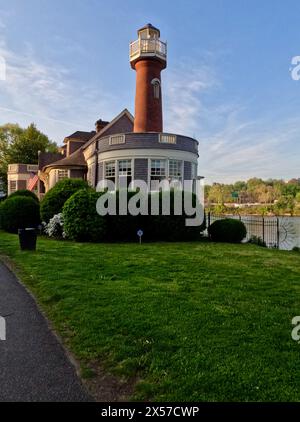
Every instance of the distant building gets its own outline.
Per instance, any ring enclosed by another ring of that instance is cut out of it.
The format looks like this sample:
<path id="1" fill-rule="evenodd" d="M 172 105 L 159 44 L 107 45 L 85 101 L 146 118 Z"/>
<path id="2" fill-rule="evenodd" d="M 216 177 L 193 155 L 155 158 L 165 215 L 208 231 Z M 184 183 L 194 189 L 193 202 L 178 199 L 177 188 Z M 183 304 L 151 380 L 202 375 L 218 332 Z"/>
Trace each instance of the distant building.
<path id="1" fill-rule="evenodd" d="M 149 184 L 153 180 L 180 180 L 197 180 L 198 141 L 182 134 L 167 133 L 163 131 L 162 86 L 161 79 L 161 71 L 167 67 L 167 45 L 160 40 L 160 31 L 149 23 L 138 31 L 138 39 L 130 44 L 130 63 L 136 74 L 135 118 L 126 108 L 110 122 L 100 120 L 96 121 L 96 130 L 89 132 L 77 131 L 64 139 L 64 146 L 60 154 L 40 153 L 39 156 L 37 189 L 40 197 L 59 181 L 65 178 L 81 178 L 87 180 L 91 186 L 96 187 L 99 181 L 106 179 L 113 180 L 118 188 L 120 177 L 126 178 L 128 183 L 134 179 L 143 180 Z M 23 166 L 18 164 L 14 166 Z"/>
<path id="2" fill-rule="evenodd" d="M 17 190 L 23 189 L 27 189 L 38 192 L 38 165 L 28 164 L 10 164 L 8 167 L 7 180 L 8 178 L 8 196 L 12 193 Z"/>

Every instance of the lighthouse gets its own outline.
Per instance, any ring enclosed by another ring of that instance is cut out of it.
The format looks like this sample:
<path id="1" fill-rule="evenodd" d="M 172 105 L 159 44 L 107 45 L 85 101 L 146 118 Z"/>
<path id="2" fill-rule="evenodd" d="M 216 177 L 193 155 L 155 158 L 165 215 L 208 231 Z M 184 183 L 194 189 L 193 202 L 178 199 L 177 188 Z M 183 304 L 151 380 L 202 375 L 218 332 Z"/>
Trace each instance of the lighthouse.
<path id="1" fill-rule="evenodd" d="M 65 156 L 61 159 L 54 157 L 55 161 L 49 161 L 47 157 L 39 157 L 41 170 L 39 174 L 40 180 L 45 180 L 45 190 L 53 187 L 58 180 L 65 177 L 74 178 L 85 178 L 91 186 L 96 187 L 98 183 L 107 180 L 113 182 L 116 189 L 120 189 L 125 181 L 128 188 L 136 183 L 145 182 L 150 192 L 158 190 L 157 184 L 166 180 L 174 184 L 178 183 L 185 184 L 185 190 L 196 192 L 198 149 L 198 141 L 190 136 L 164 131 L 163 124 L 162 89 L 161 73 L 167 66 L 167 44 L 160 40 L 160 30 L 149 23 L 137 31 L 138 39 L 130 44 L 130 52 L 129 57 L 131 66 L 136 72 L 135 114 L 134 117 L 126 108 L 110 121 L 97 120 L 96 131 L 87 132 L 77 131 L 65 138 Z M 15 186 L 15 175 L 9 175 L 11 184 Z"/>
<path id="2" fill-rule="evenodd" d="M 138 39 L 130 44 L 130 62 L 131 66 L 136 72 L 136 86 L 135 105 L 134 132 L 163 132 L 162 94 L 161 79 L 161 71 L 166 68 L 167 62 L 167 47 L 166 43 L 160 40 L 160 31 L 149 23 L 137 31 L 138 35 Z"/>

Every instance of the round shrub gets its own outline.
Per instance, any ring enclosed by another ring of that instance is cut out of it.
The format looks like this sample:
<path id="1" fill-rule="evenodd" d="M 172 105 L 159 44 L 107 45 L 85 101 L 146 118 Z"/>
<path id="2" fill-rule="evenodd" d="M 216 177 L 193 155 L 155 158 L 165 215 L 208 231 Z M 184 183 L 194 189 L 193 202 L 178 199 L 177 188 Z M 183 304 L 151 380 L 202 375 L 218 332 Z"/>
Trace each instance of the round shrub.
<path id="1" fill-rule="evenodd" d="M 1 225 L 4 230 L 13 233 L 17 233 L 18 229 L 27 228 L 37 227 L 40 222 L 40 207 L 38 202 L 31 197 L 21 196 L 17 196 L 9 198 L 1 204 Z"/>
<path id="2" fill-rule="evenodd" d="M 39 200 L 35 193 L 26 189 L 22 189 L 24 190 L 18 190 L 9 195 L 8 199 L 18 196 L 22 196 L 29 197 L 33 199 L 38 202 L 39 202 Z"/>
<path id="3" fill-rule="evenodd" d="M 92 190 L 82 189 L 72 195 L 65 203 L 63 209 L 64 230 L 66 237 L 78 241 L 90 241 L 94 242 L 101 241 L 104 239 L 106 231 L 106 224 L 105 219 L 96 212 L 96 203 L 100 194 Z"/>
<path id="4" fill-rule="evenodd" d="M 63 207 L 66 201 L 76 192 L 81 189 L 88 188 L 88 185 L 86 181 L 79 179 L 65 179 L 56 183 L 56 185 L 46 193 L 41 203 L 41 215 L 42 221 L 48 223 L 53 216 L 62 212 Z"/>
<path id="5" fill-rule="evenodd" d="M 239 243 L 246 237 L 247 231 L 245 225 L 242 221 L 234 219 L 226 218 L 228 219 L 223 219 L 215 221 L 208 229 L 208 232 L 212 241 L 218 242 Z"/>

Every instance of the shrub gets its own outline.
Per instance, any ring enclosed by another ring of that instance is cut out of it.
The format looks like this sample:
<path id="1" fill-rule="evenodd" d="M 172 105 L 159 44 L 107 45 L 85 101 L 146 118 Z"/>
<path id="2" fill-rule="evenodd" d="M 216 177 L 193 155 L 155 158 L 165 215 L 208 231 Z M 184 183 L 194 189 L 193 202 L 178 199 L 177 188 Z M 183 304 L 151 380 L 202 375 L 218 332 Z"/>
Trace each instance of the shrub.
<path id="1" fill-rule="evenodd" d="M 104 239 L 106 230 L 106 224 L 105 219 L 98 214 L 96 210 L 96 203 L 100 194 L 90 189 L 82 189 L 72 195 L 65 203 L 63 209 L 64 230 L 67 237 L 77 241 L 91 241 L 96 242 Z"/>
<path id="2" fill-rule="evenodd" d="M 248 243 L 254 244 L 258 246 L 265 247 L 266 247 L 266 243 L 258 236 L 252 235 L 249 240 Z"/>
<path id="3" fill-rule="evenodd" d="M 107 224 L 107 229 L 106 240 L 111 241 L 137 241 L 137 230 L 142 229 L 144 234 L 142 239 L 151 241 L 158 240 L 168 241 L 189 240 L 195 240 L 200 238 L 200 233 L 205 227 L 205 222 L 200 226 L 190 227 L 185 224 L 185 220 L 188 216 L 183 213 L 182 215 L 175 215 L 174 210 L 174 191 L 169 192 L 150 193 L 146 199 L 148 203 L 148 215 L 141 215 L 133 216 L 129 214 L 124 216 L 120 215 L 109 215 L 105 216 Z M 162 205 L 164 195 L 170 195 L 170 215 L 162 215 Z M 151 215 L 151 202 L 153 202 L 156 200 L 159 206 L 159 215 Z M 108 194 L 116 197 L 116 209 L 118 210 L 120 192 L 118 192 Z M 127 193 L 128 203 L 131 197 L 137 193 L 132 191 Z M 193 206 L 195 207 L 196 195 L 192 195 Z"/>
<path id="4" fill-rule="evenodd" d="M 228 219 L 223 219 L 215 221 L 208 229 L 208 232 L 210 236 L 211 240 L 218 242 L 240 243 L 246 236 L 247 232 L 246 228 L 243 222 L 239 220 L 227 218 Z"/>
<path id="5" fill-rule="evenodd" d="M 18 229 L 29 227 L 37 227 L 40 222 L 40 207 L 38 202 L 31 197 L 21 196 L 16 196 L 11 198 L 9 198 L 1 204 L 1 224 L 3 229 L 9 232 L 17 233 Z"/>
<path id="6" fill-rule="evenodd" d="M 60 181 L 51 189 L 46 193 L 41 203 L 41 214 L 42 220 L 48 223 L 53 216 L 62 212 L 63 207 L 65 203 L 73 194 L 79 190 L 84 188 L 88 188 L 88 183 L 80 179 L 65 179 Z"/>
<path id="7" fill-rule="evenodd" d="M 183 211 L 181 215 L 175 215 L 174 204 L 174 199 L 175 193 L 174 190 L 170 192 L 150 193 L 149 196 L 149 207 L 151 202 L 157 200 L 159 204 L 159 216 L 150 215 L 144 220 L 146 224 L 144 228 L 145 235 L 145 239 L 153 240 L 174 241 L 178 241 L 199 240 L 201 233 L 205 228 L 205 219 L 201 226 L 186 226 L 186 219 L 195 217 L 186 214 L 184 210 L 184 205 L 182 205 Z M 170 195 L 170 215 L 162 215 L 163 203 L 164 195 Z M 197 200 L 196 194 L 189 193 L 188 196 L 194 208 Z M 182 192 L 181 197 L 182 204 L 184 204 L 183 200 L 184 198 L 184 192 Z"/>
<path id="8" fill-rule="evenodd" d="M 112 198 L 116 204 L 116 215 L 108 214 L 101 217 L 96 210 L 96 204 L 98 199 L 103 193 L 97 193 L 91 190 L 81 190 L 70 197 L 66 202 L 63 208 L 64 229 L 66 236 L 72 239 L 82 241 L 137 241 L 137 233 L 138 229 L 142 229 L 144 233 L 143 240 L 161 240 L 165 241 L 192 240 L 200 239 L 200 234 L 205 228 L 205 222 L 200 226 L 190 227 L 186 226 L 185 218 L 192 216 L 182 215 L 175 215 L 174 210 L 174 191 L 170 195 L 170 211 L 171 215 L 159 215 L 155 216 L 150 214 L 152 200 L 156 199 L 159 205 L 161 214 L 162 206 L 162 202 L 164 193 L 150 194 L 147 198 L 148 215 L 119 215 L 119 204 L 121 191 L 106 193 L 106 200 Z M 128 202 L 137 193 L 133 191 L 127 191 L 127 198 Z M 193 206 L 195 206 L 196 196 L 192 195 Z"/>
<path id="9" fill-rule="evenodd" d="M 8 199 L 9 198 L 12 198 L 18 196 L 22 196 L 29 197 L 39 202 L 39 200 L 35 193 L 26 189 L 22 190 L 18 190 L 9 195 Z"/>
<path id="10" fill-rule="evenodd" d="M 50 219 L 49 223 L 45 225 L 44 230 L 45 234 L 51 237 L 59 238 L 64 237 L 64 228 L 63 215 L 64 214 L 60 213 L 55 215 Z"/>

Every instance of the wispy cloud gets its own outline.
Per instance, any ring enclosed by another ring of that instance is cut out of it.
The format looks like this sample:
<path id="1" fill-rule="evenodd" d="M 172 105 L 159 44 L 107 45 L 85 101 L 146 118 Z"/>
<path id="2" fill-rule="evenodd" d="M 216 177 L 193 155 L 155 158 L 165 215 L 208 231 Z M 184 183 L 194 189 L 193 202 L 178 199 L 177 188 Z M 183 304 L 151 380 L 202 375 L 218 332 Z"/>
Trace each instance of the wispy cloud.
<path id="1" fill-rule="evenodd" d="M 101 116 L 111 116 L 118 111 L 117 106 L 118 98 L 104 92 L 99 96 L 92 85 L 88 82 L 84 84 L 80 83 L 74 78 L 69 69 L 54 63 L 43 63 L 39 61 L 30 45 L 26 45 L 22 54 L 12 51 L 3 40 L 0 46 L 0 55 L 6 60 L 6 81 L 2 81 L 0 87 L 1 95 L 0 100 L 1 122 L 10 121 L 28 122 L 29 117 L 39 125 L 45 132 L 50 134 L 59 143 L 67 133 L 65 131 L 81 129 L 92 130 L 94 121 Z"/>
<path id="2" fill-rule="evenodd" d="M 208 182 L 217 181 L 226 182 L 253 177 L 280 177 L 287 178 L 299 176 L 300 132 L 300 119 L 296 115 L 279 121 L 262 116 L 256 119 L 247 118 L 247 104 L 241 100 L 238 104 L 221 101 L 218 93 L 222 86 L 222 80 L 215 67 L 207 63 L 188 62 L 186 58 L 177 61 L 186 64 L 173 69 L 168 69 L 163 77 L 165 130 L 196 137 L 199 141 L 199 173 L 205 176 Z M 79 82 L 69 69 L 58 64 L 41 62 L 30 45 L 25 44 L 21 54 L 9 48 L 3 38 L 0 42 L 0 55 L 5 57 L 7 65 L 7 81 L 0 81 L 0 124 L 15 121 L 25 125 L 33 121 L 54 140 L 60 142 L 69 131 L 81 129 L 92 130 L 94 121 L 99 117 L 110 118 L 119 112 L 122 107 L 119 96 L 110 94 L 104 87 L 94 87 L 91 81 Z M 0 28 L 5 26 L 0 17 Z"/>
<path id="3" fill-rule="evenodd" d="M 256 176 L 266 178 L 272 177 L 285 178 L 300 177 L 299 163 L 300 147 L 299 143 L 300 135 L 300 118 L 296 115 L 277 121 L 276 117 L 272 119 L 262 116 L 253 120 L 247 118 L 247 103 L 222 103 L 215 94 L 222 84 L 214 69 L 206 65 L 189 63 L 186 67 L 178 68 L 175 72 L 169 71 L 165 94 L 166 94 L 166 127 L 168 131 L 181 133 L 196 137 L 199 141 L 199 173 L 205 176 L 208 183 L 215 182 L 229 182 L 248 178 Z M 213 102 L 211 101 L 212 97 L 216 97 Z"/>

